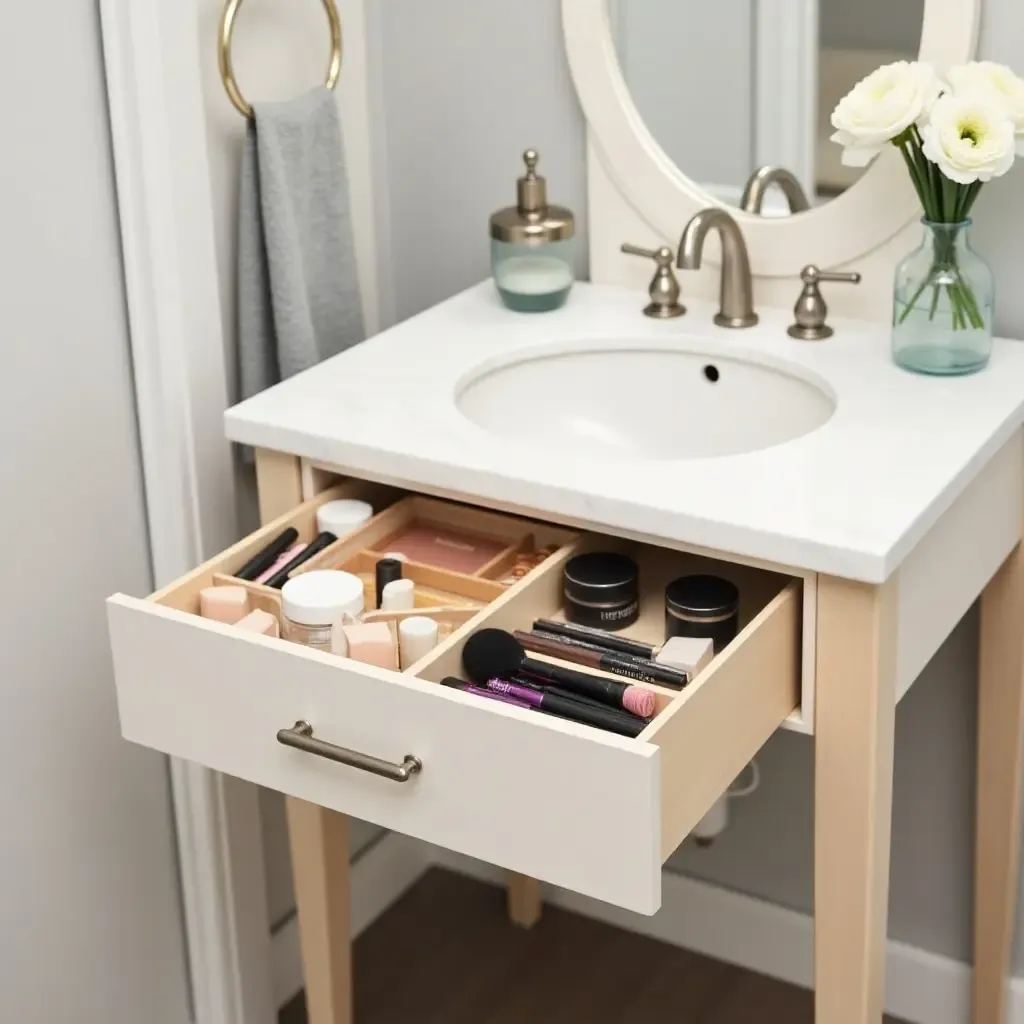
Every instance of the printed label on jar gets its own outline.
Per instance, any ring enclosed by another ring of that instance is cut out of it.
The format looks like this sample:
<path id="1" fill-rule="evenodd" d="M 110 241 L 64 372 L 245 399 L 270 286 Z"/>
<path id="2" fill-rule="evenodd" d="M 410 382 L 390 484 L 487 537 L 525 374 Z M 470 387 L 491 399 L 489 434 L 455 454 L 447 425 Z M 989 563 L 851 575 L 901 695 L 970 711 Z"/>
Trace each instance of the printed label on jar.
<path id="1" fill-rule="evenodd" d="M 599 617 L 602 622 L 616 622 L 633 617 L 638 613 L 638 602 L 635 601 L 630 604 L 619 609 L 609 610 L 600 610 Z"/>

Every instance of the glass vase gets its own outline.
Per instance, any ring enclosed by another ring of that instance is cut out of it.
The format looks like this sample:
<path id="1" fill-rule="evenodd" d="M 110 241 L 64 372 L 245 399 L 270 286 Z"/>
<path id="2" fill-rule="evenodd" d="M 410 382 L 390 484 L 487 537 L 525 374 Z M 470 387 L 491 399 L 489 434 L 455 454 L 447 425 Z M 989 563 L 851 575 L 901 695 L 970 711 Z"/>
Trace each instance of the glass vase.
<path id="1" fill-rule="evenodd" d="M 939 223 L 923 220 L 924 231 L 921 245 L 902 260 L 896 269 L 894 284 L 892 351 L 894 361 L 905 369 L 930 375 L 961 375 L 976 372 L 987 364 L 991 355 L 994 294 L 994 280 L 990 268 L 970 246 L 970 219 L 957 223 Z"/>

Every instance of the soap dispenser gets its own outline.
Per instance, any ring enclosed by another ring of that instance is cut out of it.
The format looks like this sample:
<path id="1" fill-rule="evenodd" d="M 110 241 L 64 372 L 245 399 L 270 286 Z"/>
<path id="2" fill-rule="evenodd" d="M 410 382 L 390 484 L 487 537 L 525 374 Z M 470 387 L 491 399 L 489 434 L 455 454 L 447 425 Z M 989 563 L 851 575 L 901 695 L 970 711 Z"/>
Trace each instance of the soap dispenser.
<path id="1" fill-rule="evenodd" d="M 517 181 L 517 205 L 497 211 L 490 219 L 492 271 L 499 294 L 507 308 L 520 312 L 541 312 L 555 309 L 564 304 L 574 282 L 575 224 L 573 213 L 566 208 L 547 205 L 546 180 L 536 173 L 538 152 L 528 149 L 523 155 L 527 173 Z"/>

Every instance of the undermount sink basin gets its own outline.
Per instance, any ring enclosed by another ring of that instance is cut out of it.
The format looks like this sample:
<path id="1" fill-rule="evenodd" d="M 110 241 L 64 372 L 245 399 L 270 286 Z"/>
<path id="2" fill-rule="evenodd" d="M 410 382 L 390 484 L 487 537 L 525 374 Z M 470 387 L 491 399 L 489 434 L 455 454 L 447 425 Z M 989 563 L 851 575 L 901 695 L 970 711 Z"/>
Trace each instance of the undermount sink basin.
<path id="1" fill-rule="evenodd" d="M 456 394 L 456 406 L 469 420 L 490 433 L 543 451 L 558 450 L 611 458 L 673 460 L 730 455 L 766 449 L 808 434 L 827 422 L 835 410 L 835 400 L 826 388 L 794 369 L 735 357 L 627 343 L 620 347 L 581 348 L 529 354 L 479 367 L 462 382 Z"/>

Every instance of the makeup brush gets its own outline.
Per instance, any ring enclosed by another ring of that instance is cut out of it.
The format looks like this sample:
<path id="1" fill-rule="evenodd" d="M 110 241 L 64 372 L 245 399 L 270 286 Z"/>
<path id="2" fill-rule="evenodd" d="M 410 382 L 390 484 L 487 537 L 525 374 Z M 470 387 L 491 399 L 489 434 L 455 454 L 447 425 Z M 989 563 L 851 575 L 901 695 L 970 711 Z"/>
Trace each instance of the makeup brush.
<path id="1" fill-rule="evenodd" d="M 497 629 L 484 629 L 476 632 L 465 643 L 462 656 L 465 670 L 475 684 L 483 686 L 491 679 L 507 679 L 520 672 L 557 685 L 569 691 L 595 699 L 613 708 L 622 708 L 642 718 L 649 718 L 655 712 L 655 697 L 653 693 L 640 687 L 625 684 L 574 670 L 558 667 L 527 657 L 524 647 L 511 633 Z"/>
<path id="2" fill-rule="evenodd" d="M 600 669 L 642 682 L 649 682 L 681 690 L 690 681 L 687 673 L 671 667 L 602 649 L 596 645 L 570 638 L 536 632 L 517 631 L 512 635 L 529 651 L 547 655 L 588 667 Z"/>
<path id="3" fill-rule="evenodd" d="M 546 633 L 581 640 L 620 654 L 648 660 L 653 660 L 660 649 L 659 647 L 616 635 L 604 630 L 572 623 L 567 623 L 546 619 L 538 619 L 533 624 L 533 629 Z"/>
<path id="4" fill-rule="evenodd" d="M 691 680 L 709 664 L 714 654 L 714 645 L 710 639 L 691 637 L 669 637 L 663 645 L 651 645 L 620 636 L 601 629 L 545 619 L 537 619 L 533 625 L 534 634 L 540 634 L 552 639 L 556 638 L 571 645 L 598 649 L 615 655 L 674 669 L 685 674 Z"/>
<path id="5" fill-rule="evenodd" d="M 596 707 L 603 716 L 616 716 L 621 719 L 622 731 L 627 735 L 636 735 L 639 721 L 636 717 L 625 711 L 619 711 L 585 698 L 574 697 L 566 691 L 560 691 L 554 687 L 548 688 L 521 678 L 513 678 L 510 682 L 527 693 L 530 700 L 518 698 L 499 691 L 504 682 L 495 680 L 486 687 L 479 687 L 454 677 L 447 677 L 442 680 L 442 685 L 476 695 L 555 717 L 566 717 L 541 705 L 540 695 L 551 693 L 564 697 L 573 704 L 585 702 L 587 707 Z M 602 717 L 602 722 L 610 720 Z"/>
<path id="6" fill-rule="evenodd" d="M 623 708 L 612 707 L 602 702 L 565 689 L 554 684 L 532 678 L 524 674 L 510 677 L 504 681 L 533 690 L 551 694 L 565 699 L 577 704 L 582 704 L 588 707 L 600 709 L 603 714 L 617 716 L 621 719 L 630 727 L 634 726 L 639 717 Z"/>
<path id="7" fill-rule="evenodd" d="M 543 714 L 565 719 L 633 738 L 637 737 L 645 727 L 646 723 L 632 715 L 605 707 L 594 707 L 571 700 L 564 700 L 546 692 L 495 679 L 487 682 L 486 686 L 478 687 L 453 677 L 442 679 L 442 685 Z"/>

